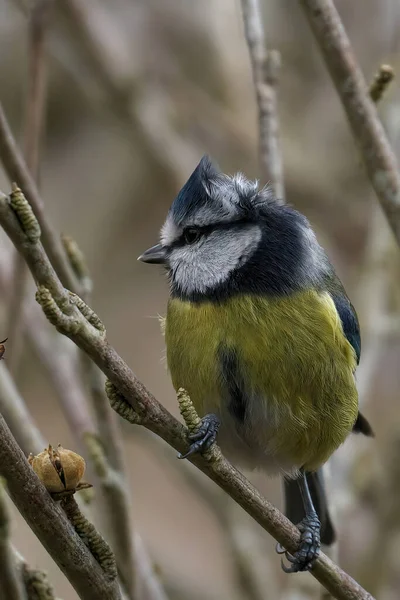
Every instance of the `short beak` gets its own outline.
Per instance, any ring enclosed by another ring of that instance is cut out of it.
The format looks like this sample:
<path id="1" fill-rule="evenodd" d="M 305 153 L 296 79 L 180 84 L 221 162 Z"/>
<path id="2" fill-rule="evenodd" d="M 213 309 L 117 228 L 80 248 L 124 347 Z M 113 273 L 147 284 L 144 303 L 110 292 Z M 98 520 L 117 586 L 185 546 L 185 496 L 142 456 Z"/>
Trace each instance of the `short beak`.
<path id="1" fill-rule="evenodd" d="M 146 263 L 157 264 L 165 264 L 167 259 L 165 250 L 160 243 L 145 251 L 142 255 L 138 257 L 138 260 Z"/>

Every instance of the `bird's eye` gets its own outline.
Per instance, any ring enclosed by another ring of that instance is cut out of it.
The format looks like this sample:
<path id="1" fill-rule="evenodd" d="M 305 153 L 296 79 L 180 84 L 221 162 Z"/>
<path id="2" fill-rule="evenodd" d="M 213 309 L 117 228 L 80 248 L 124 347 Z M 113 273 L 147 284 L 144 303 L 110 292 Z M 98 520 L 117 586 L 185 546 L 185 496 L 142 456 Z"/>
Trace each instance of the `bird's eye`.
<path id="1" fill-rule="evenodd" d="M 196 242 L 200 237 L 201 233 L 199 229 L 195 228 L 187 228 L 184 232 L 184 239 L 187 244 L 192 244 Z"/>

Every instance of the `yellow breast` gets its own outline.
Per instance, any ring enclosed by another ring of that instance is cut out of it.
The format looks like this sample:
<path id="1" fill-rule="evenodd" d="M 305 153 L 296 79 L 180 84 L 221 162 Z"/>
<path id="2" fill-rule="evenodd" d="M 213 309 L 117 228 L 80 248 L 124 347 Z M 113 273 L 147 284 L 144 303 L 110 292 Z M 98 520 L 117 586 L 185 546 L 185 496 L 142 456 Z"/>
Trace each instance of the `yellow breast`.
<path id="1" fill-rule="evenodd" d="M 310 290 L 282 298 L 271 298 L 248 296 L 235 297 L 222 303 L 194 303 L 171 299 L 169 303 L 165 331 L 168 364 L 175 390 L 182 386 L 188 391 L 200 415 L 211 411 L 223 416 L 226 412 L 220 407 L 226 395 L 222 389 L 220 355 L 221 345 L 235 351 L 244 381 L 248 401 L 245 424 L 236 424 L 238 434 L 246 446 L 254 445 L 258 456 L 263 453 L 298 467 L 303 466 L 311 470 L 320 466 L 345 439 L 351 430 L 357 415 L 358 401 L 353 375 L 356 365 L 355 353 L 344 335 L 341 323 L 334 304 L 329 294 Z"/>

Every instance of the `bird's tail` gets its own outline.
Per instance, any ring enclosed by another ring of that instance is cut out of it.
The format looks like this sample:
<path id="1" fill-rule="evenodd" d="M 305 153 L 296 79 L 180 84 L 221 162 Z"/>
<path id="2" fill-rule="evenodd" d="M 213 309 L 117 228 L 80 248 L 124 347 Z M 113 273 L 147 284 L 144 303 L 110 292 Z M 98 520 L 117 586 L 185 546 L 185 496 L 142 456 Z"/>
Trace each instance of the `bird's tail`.
<path id="1" fill-rule="evenodd" d="M 322 467 L 317 472 L 307 473 L 307 480 L 313 503 L 318 515 L 321 525 L 321 543 L 328 546 L 333 544 L 336 539 L 336 534 L 329 512 Z M 305 516 L 302 499 L 297 481 L 292 479 L 284 479 L 285 514 L 294 524 L 298 524 Z"/>

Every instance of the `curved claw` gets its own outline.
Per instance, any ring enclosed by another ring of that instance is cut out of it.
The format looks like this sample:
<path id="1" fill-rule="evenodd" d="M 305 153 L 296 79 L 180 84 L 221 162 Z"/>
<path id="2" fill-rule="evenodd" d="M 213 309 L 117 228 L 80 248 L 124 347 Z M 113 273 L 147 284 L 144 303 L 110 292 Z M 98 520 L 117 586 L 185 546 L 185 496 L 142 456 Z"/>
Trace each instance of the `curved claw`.
<path id="1" fill-rule="evenodd" d="M 202 446 L 201 440 L 192 444 L 189 449 L 185 454 L 178 454 L 178 458 L 181 459 L 185 459 L 192 455 L 193 454 L 198 453 Z"/>
<path id="2" fill-rule="evenodd" d="M 276 553 L 281 555 L 286 553 L 286 549 L 278 542 L 275 547 L 275 549 Z"/>
<path id="3" fill-rule="evenodd" d="M 290 565 L 286 566 L 282 558 L 281 563 L 282 568 L 285 573 L 291 573 L 309 571 L 312 567 L 314 562 L 319 555 L 320 547 L 320 524 L 318 518 L 314 515 L 309 515 L 304 518 L 302 522 L 298 525 L 301 535 L 298 549 L 293 555 L 287 551 L 282 552 L 282 547 L 279 543 L 276 548 L 279 554 L 284 554 Z"/>
<path id="4" fill-rule="evenodd" d="M 291 554 L 288 552 L 286 552 L 285 555 L 286 558 L 290 563 L 295 564 L 297 561 L 296 557 Z"/>
<path id="5" fill-rule="evenodd" d="M 208 414 L 203 418 L 199 429 L 195 432 L 188 435 L 188 439 L 192 442 L 188 451 L 184 455 L 180 454 L 178 456 L 179 459 L 184 459 L 198 452 L 201 452 L 209 449 L 216 440 L 217 435 L 220 424 L 218 417 L 213 414 Z"/>
<path id="6" fill-rule="evenodd" d="M 297 572 L 297 569 L 295 565 L 287 566 L 285 564 L 283 558 L 281 560 L 281 566 L 282 570 L 286 573 L 293 573 Z"/>

